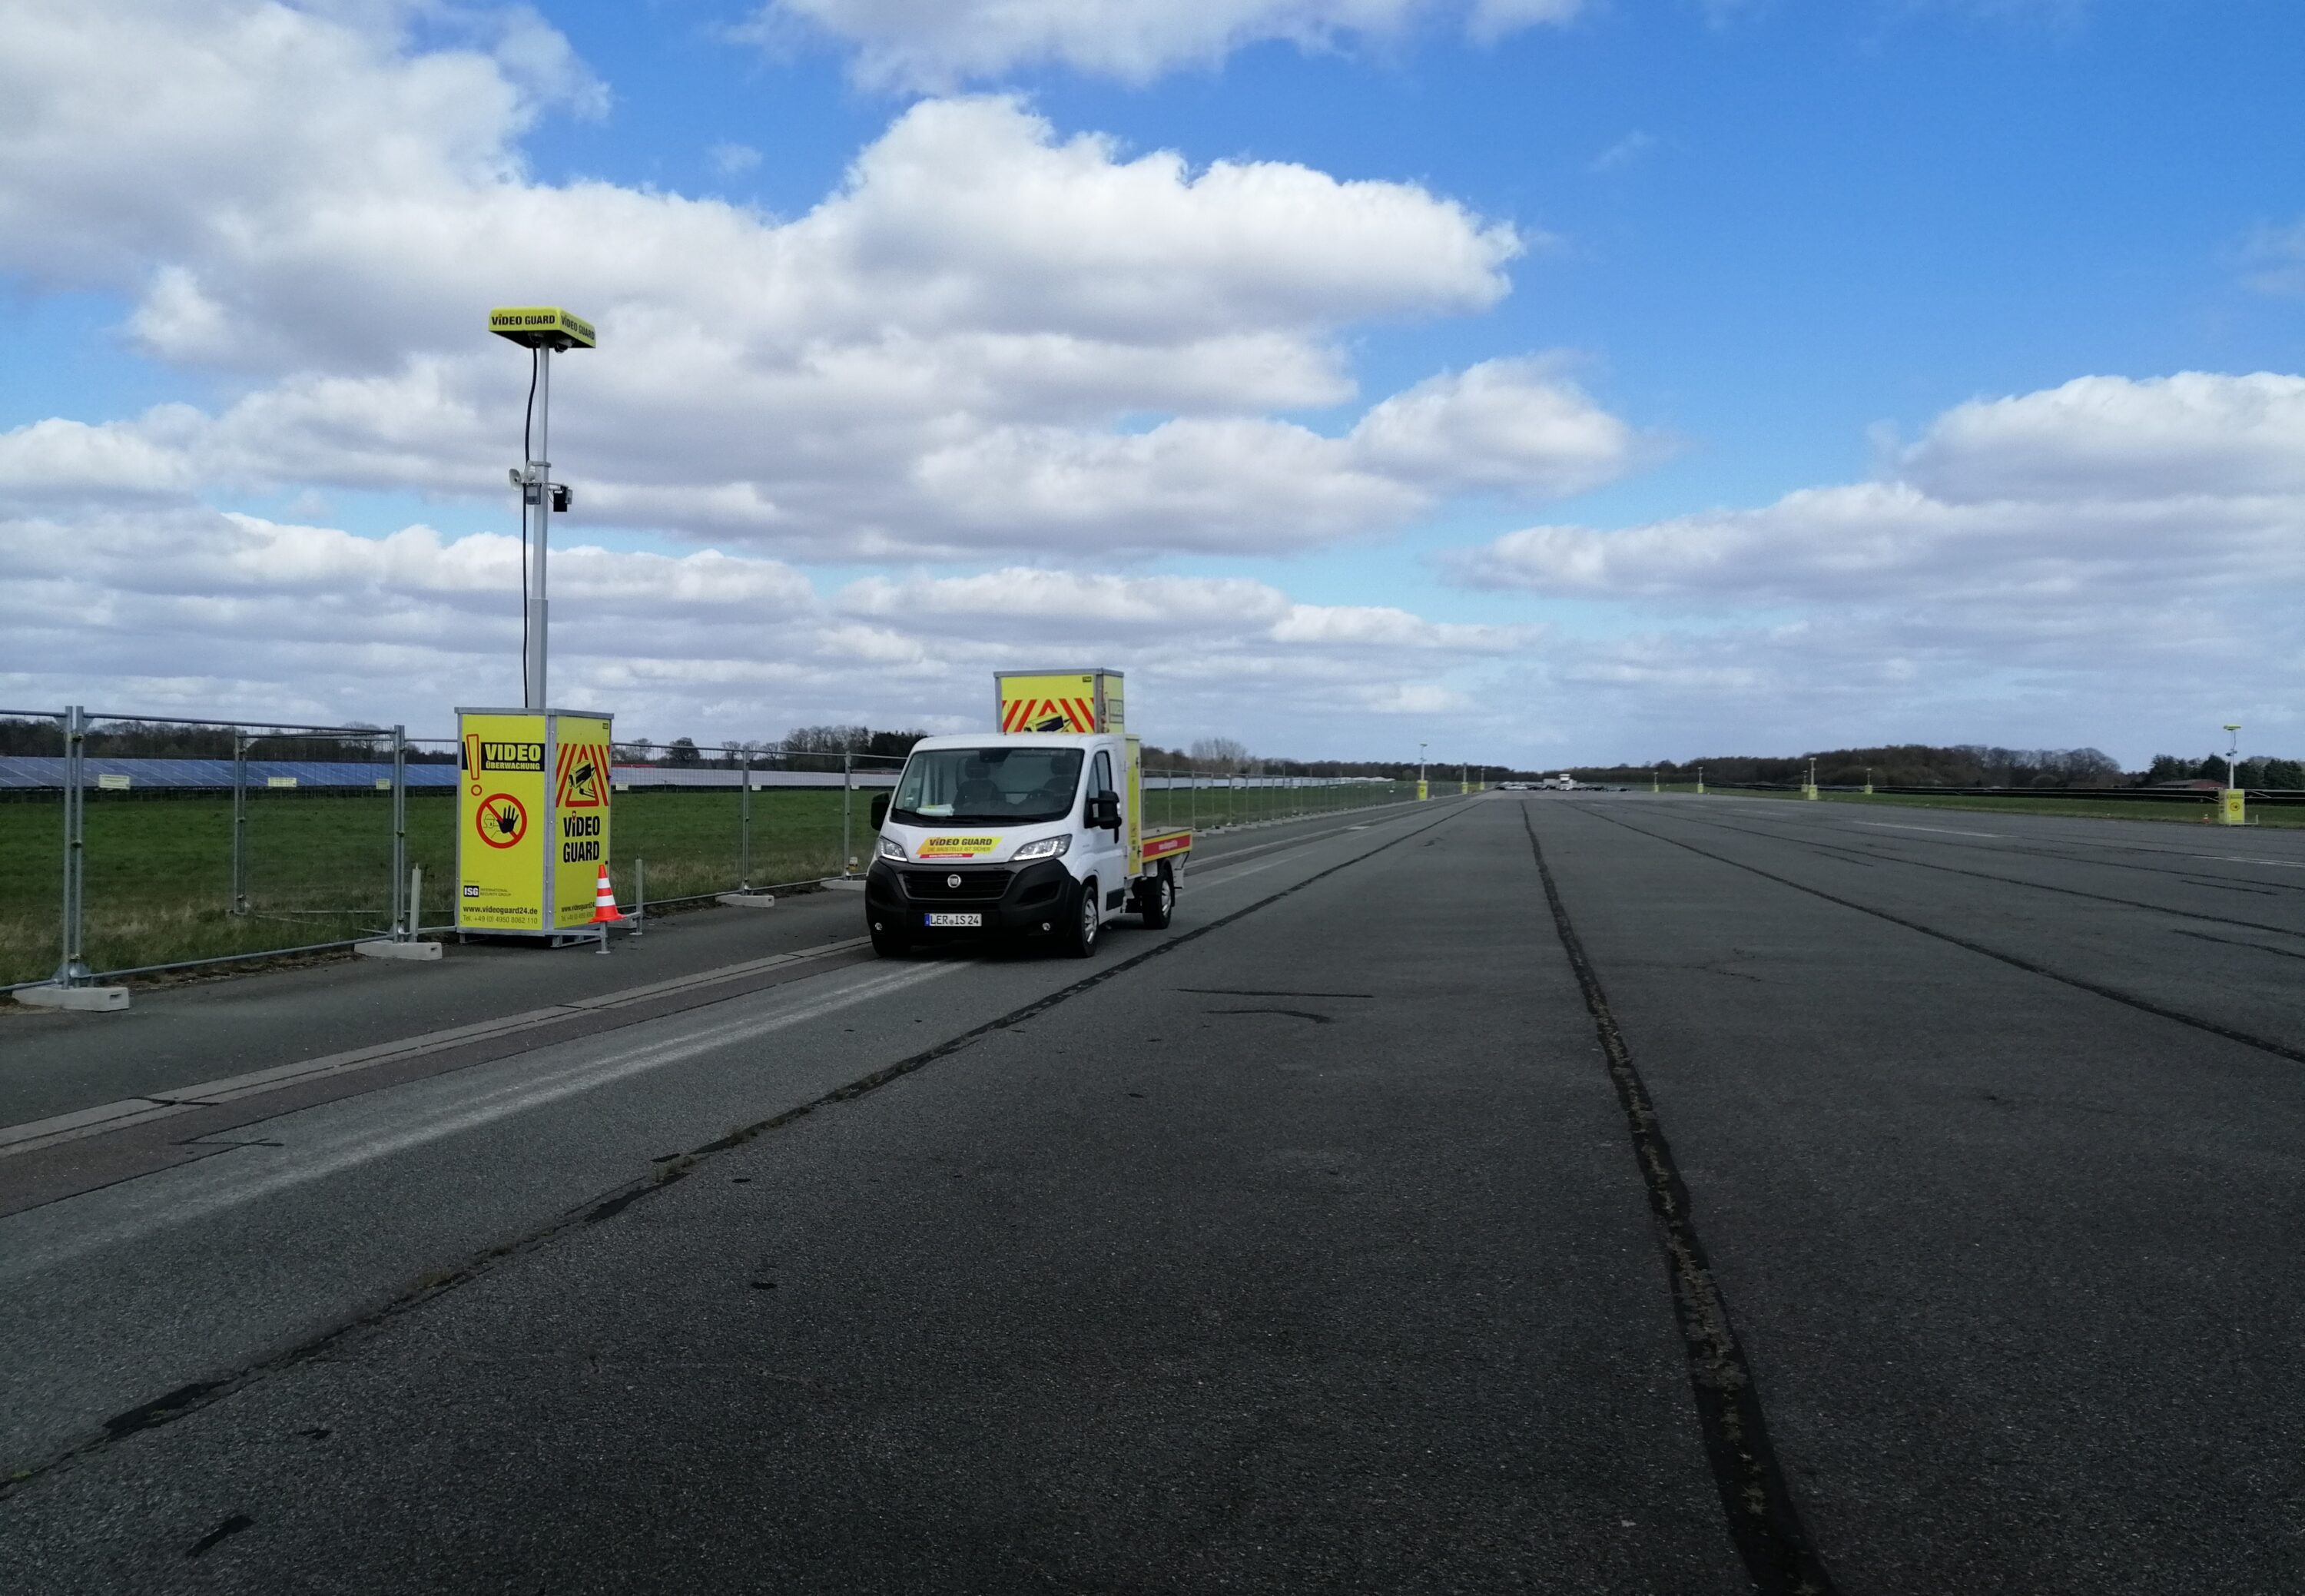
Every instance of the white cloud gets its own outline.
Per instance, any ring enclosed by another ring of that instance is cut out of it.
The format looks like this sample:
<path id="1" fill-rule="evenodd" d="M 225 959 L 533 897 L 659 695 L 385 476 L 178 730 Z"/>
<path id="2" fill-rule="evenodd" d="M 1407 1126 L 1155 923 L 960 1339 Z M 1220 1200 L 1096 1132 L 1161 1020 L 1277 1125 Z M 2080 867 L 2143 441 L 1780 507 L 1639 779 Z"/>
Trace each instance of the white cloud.
<path id="1" fill-rule="evenodd" d="M 2061 501 L 2305 491 L 2305 378 L 2265 372 L 2244 375 L 2188 372 L 2147 380 L 2088 376 L 2044 392 L 1964 404 L 1941 415 L 1901 462 L 1904 477 L 1942 499 L 1966 504 L 2000 499 Z"/>
<path id="2" fill-rule="evenodd" d="M 1570 493 L 1621 473 L 1639 454 L 1631 431 L 1535 362 L 1508 360 L 1431 380 L 1375 406 L 1343 438 L 1263 417 L 1181 416 L 1135 433 L 957 415 L 795 414 L 790 431 L 755 436 L 744 412 L 708 417 L 625 397 L 610 415 L 560 413 L 553 435 L 558 477 L 580 484 L 577 513 L 593 523 L 663 527 L 811 559 L 954 558 L 1017 550 L 1110 560 L 1163 551 L 1275 552 L 1314 548 L 1408 524 L 1452 494 L 1477 491 L 1533 496 Z M 388 378 L 291 377 L 212 418 L 179 405 L 100 427 L 55 422 L 0 436 L 0 486 L 108 493 L 120 461 L 150 480 L 268 489 L 316 482 L 370 490 L 448 492 L 457 482 L 488 482 L 518 450 L 495 440 L 478 403 L 459 389 L 449 363 L 425 359 Z M 849 373 L 864 388 L 909 386 L 905 374 L 859 362 Z M 793 403 L 774 381 L 757 384 L 764 407 Z M 583 367 L 563 362 L 563 388 L 582 382 Z M 732 476 L 727 459 L 771 459 Z M 632 474 L 604 474 L 603 458 Z"/>
<path id="3" fill-rule="evenodd" d="M 981 627 L 991 619 L 1092 647 L 1119 636 L 1138 645 L 1150 641 L 1234 640 L 1338 651 L 1407 651 L 1476 656 L 1513 652 L 1535 641 L 1541 627 L 1437 623 L 1399 608 L 1296 603 L 1281 590 L 1254 579 L 1155 576 L 1132 576 L 1020 568 L 958 577 L 863 578 L 837 594 L 838 607 L 858 615 L 895 618 L 935 631 Z"/>
<path id="4" fill-rule="evenodd" d="M 1354 428 L 1350 440 L 1355 459 L 1364 469 L 1442 493 L 1467 491 L 1540 491 L 1566 496 L 1620 475 L 1638 451 L 1631 429 L 1597 406 L 1574 385 L 1552 377 L 1544 361 L 1521 359 L 1487 361 L 1459 373 L 1435 377 L 1376 405 Z"/>
<path id="5" fill-rule="evenodd" d="M 1614 529 L 1548 524 L 1506 534 L 1459 560 L 1459 576 L 1475 585 L 1623 604 L 1646 629 L 1554 655 L 1543 691 L 1589 696 L 1586 707 L 1674 731 L 1652 749 L 1685 755 L 1739 727 L 1744 751 L 1830 745 L 1830 726 L 1845 740 L 2000 740 L 2033 746 L 2093 742 L 2139 762 L 2159 743 L 2182 746 L 2156 725 L 2208 724 L 2242 706 L 2268 736 L 2305 737 L 2279 687 L 2305 659 L 2296 595 L 2305 578 L 2305 380 L 2290 375 L 2190 373 L 2155 380 L 2087 377 L 2050 390 L 1961 405 L 1939 416 L 1882 481 L 1800 490 L 1757 509 L 1722 509 Z"/>
<path id="6" fill-rule="evenodd" d="M 756 169 L 761 162 L 761 151 L 751 146 L 733 141 L 720 141 L 708 148 L 707 157 L 715 170 L 723 175 L 730 176 L 740 175 Z"/>
<path id="7" fill-rule="evenodd" d="M 1272 754 L 1370 752 L 1367 714 L 1458 700 L 1450 678 L 1511 653 L 1532 632 L 1434 622 L 1404 610 L 1305 605 L 1268 584 L 1237 578 L 1101 575 L 1020 566 L 969 576 L 869 577 L 822 596 L 804 575 L 777 561 L 704 550 L 678 558 L 570 544 L 553 553 L 555 696 L 609 704 L 634 731 L 706 738 L 775 736 L 790 724 L 855 718 L 879 724 L 984 725 L 988 674 L 1028 654 L 1116 664 L 1128 672 L 1139 728 L 1157 742 L 1226 730 Z M 0 633 L 18 644 L 0 668 L 0 696 L 18 705 L 85 701 L 147 713 L 408 724 L 424 734 L 446 730 L 452 704 L 515 694 L 520 628 L 518 541 L 492 533 L 450 539 L 421 525 L 378 540 L 182 505 L 80 511 L 71 518 L 0 514 L 13 579 L 0 590 Z"/>
<path id="8" fill-rule="evenodd" d="M 1759 510 L 1720 510 L 1616 530 L 1549 524 L 1507 534 L 1468 559 L 1462 568 L 1475 582 L 1543 592 L 1652 599 L 1730 599 L 1748 602 L 1973 603 L 2082 602 L 2116 593 L 2160 593 L 2296 579 L 2305 568 L 2305 378 L 2194 373 L 2146 380 L 2089 376 L 2043 392 L 1962 405 L 1940 415 L 1919 442 L 1900 453 L 1893 480 L 1798 491 Z"/>
<path id="9" fill-rule="evenodd" d="M 464 43 L 418 48 L 408 41 L 414 4 L 305 10 L 254 3 L 25 0 L 0 74 L 0 268 L 38 286 L 116 291 L 133 299 L 130 330 L 157 359 L 229 376 L 243 397 L 217 412 L 96 422 L 123 449 L 178 453 L 149 469 L 215 487 L 391 489 L 465 498 L 495 495 L 515 446 L 525 375 L 518 354 L 480 331 L 480 312 L 499 301 L 567 303 L 601 325 L 603 344 L 558 365 L 553 453 L 589 515 L 804 559 L 1284 549 L 1392 529 L 1461 491 L 1567 493 L 1626 469 L 1638 452 L 1624 424 L 1535 362 L 1495 362 L 1397 395 L 1340 440 L 1271 416 L 1353 399 L 1344 334 L 1357 324 L 1483 312 L 1503 297 L 1520 235 L 1411 183 L 1343 179 L 1298 165 L 1127 152 L 1098 135 L 1066 136 L 1010 98 L 930 100 L 903 112 L 819 206 L 787 220 L 724 202 L 589 181 L 544 185 L 527 176 L 518 141 L 541 114 L 598 111 L 605 94 L 532 13 L 455 13 Z"/>
<path id="10" fill-rule="evenodd" d="M 942 90 L 962 82 L 994 80 L 1019 67 L 1059 64 L 1090 73 L 1142 83 L 1176 69 L 1214 66 L 1234 51 L 1258 43 L 1280 40 L 1311 51 L 1345 47 L 1358 40 L 1395 38 L 1423 21 L 1458 18 L 1468 36 L 1484 44 L 1529 27 L 1566 23 L 1584 12 L 1582 0 L 770 0 L 737 35 L 780 50 L 812 29 L 855 46 L 856 75 L 875 85 Z"/>
<path id="11" fill-rule="evenodd" d="M 2246 281 L 2259 292 L 2281 296 L 2305 296 L 2305 219 L 2283 227 L 2267 226 L 2257 229 L 2242 253 L 2248 269 Z"/>
<path id="12" fill-rule="evenodd" d="M 1642 131 L 1636 130 L 1611 144 L 1587 164 L 1586 171 L 1595 175 L 1605 175 L 1626 169 L 1641 160 L 1659 142 L 1654 136 Z"/>

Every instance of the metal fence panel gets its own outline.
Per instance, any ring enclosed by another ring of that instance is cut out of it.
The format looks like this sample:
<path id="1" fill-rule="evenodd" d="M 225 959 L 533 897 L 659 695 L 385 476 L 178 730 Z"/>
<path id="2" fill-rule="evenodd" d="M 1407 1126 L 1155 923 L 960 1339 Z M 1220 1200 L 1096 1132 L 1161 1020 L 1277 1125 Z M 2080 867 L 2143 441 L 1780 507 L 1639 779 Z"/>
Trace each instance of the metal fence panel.
<path id="1" fill-rule="evenodd" d="M 65 819 L 64 789 L 60 781 L 47 787 L 0 793 L 0 986 L 45 980 L 54 975 L 64 955 L 60 903 L 64 892 Z M 13 741 L 38 750 L 35 757 L 62 764 L 65 744 L 65 716 L 63 711 L 0 711 L 0 719 L 9 720 Z"/>

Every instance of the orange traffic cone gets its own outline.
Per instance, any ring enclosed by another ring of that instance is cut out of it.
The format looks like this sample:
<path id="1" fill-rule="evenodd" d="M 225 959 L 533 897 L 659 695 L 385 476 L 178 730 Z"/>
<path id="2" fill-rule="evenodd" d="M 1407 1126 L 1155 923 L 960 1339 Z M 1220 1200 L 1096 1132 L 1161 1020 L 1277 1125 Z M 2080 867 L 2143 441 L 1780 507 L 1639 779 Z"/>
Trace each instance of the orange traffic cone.
<path id="1" fill-rule="evenodd" d="M 625 924 L 629 918 L 619 911 L 614 898 L 608 869 L 604 862 L 600 868 L 596 889 L 596 909 L 591 924 Z"/>

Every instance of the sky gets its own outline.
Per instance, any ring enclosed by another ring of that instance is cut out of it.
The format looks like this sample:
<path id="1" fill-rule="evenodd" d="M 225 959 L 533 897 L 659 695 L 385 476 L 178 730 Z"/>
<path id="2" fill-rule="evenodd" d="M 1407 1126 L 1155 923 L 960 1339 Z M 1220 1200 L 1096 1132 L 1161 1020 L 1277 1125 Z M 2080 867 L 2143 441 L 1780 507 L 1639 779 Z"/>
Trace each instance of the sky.
<path id="1" fill-rule="evenodd" d="M 1104 665 L 1127 673 L 1133 730 L 1168 747 L 1221 735 L 1269 756 L 1467 760 L 1532 769 L 1918 741 L 2203 754 L 2238 720 L 2245 751 L 2304 754 L 2305 469 L 2305 8 L 2289 0 L 652 0 L 506 6 L 461 0 L 12 0 L 0 99 L 0 707 L 453 728 L 453 706 L 519 702 L 521 548 L 514 493 L 529 359 L 485 330 L 491 305 L 563 304 L 597 323 L 600 345 L 554 363 L 552 462 L 574 506 L 552 526 L 553 702 L 616 713 L 621 735 L 720 742 L 829 721 L 960 731 L 988 724 L 996 669 Z"/>

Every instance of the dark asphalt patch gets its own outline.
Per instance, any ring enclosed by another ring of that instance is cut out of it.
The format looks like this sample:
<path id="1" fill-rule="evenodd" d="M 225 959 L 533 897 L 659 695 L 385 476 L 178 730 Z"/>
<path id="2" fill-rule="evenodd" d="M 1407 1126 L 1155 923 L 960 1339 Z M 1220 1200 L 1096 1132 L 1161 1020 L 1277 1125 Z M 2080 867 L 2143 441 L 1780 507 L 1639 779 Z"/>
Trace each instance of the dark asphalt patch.
<path id="1" fill-rule="evenodd" d="M 1610 824 L 1807 894 L 2043 977 L 2173 1022 L 2296 1063 L 2305 1063 L 2305 1050 L 2164 1005 L 2137 994 L 2067 973 L 1909 918 L 1813 887 L 1734 858 L 1629 824 L 1611 815 L 1600 815 Z M 2295 935 L 2300 933 L 2240 921 L 2219 921 L 2216 917 L 2114 899 L 2101 899 L 2150 911 Z M 2096 899 L 2101 895 L 2046 886 L 2042 890 Z M 2040 886 L 2037 883 L 1987 876 L 2004 884 Z M 1953 870 L 1952 875 L 1976 875 L 1980 873 Z M 1948 870 L 1946 866 L 1921 865 L 1923 868 Z"/>
<path id="2" fill-rule="evenodd" d="M 2172 927 L 2171 934 L 2221 945 L 2246 949 L 2281 957 L 2292 959 L 2305 959 L 2305 952 L 2219 936 L 2180 927 Z"/>
<path id="3" fill-rule="evenodd" d="M 192 1382 L 104 1421 L 105 1439 L 115 1440 L 169 1421 L 202 1403 L 226 1385 L 223 1379 Z"/>
<path id="4" fill-rule="evenodd" d="M 1691 1202 L 1654 1108 L 1603 988 L 1571 923 L 1525 803 L 1522 817 L 1558 936 L 1591 1013 L 1626 1118 L 1668 1267 L 1706 1450 L 1733 1541 L 1756 1588 L 1765 1596 L 1830 1596 L 1835 1588 L 1804 1525 L 1771 1443 L 1757 1388 L 1691 1216 Z"/>
<path id="5" fill-rule="evenodd" d="M 188 1549 L 185 1555 L 189 1558 L 198 1558 L 225 1540 L 253 1526 L 253 1520 L 246 1515 L 236 1514 L 227 1517 Z"/>
<path id="6" fill-rule="evenodd" d="M 2290 936 L 2305 935 L 2293 928 L 2184 909 L 2074 888 L 2056 886 L 2047 883 L 1885 854 L 1867 855 L 1788 832 L 1758 832 L 1714 821 L 1696 820 L 1688 816 L 1675 815 L 1672 818 L 1776 842 L 1796 842 L 1815 851 L 1867 864 L 1889 863 L 2065 896 L 2233 927 L 2257 930 Z M 1765 872 L 1704 850 L 1605 815 L 1588 806 L 1579 806 L 1579 809 L 1654 840 L 1666 841 L 1702 855 L 1766 875 Z M 2069 856 L 2057 856 L 2065 863 L 2077 862 Z M 1830 897 L 1819 892 L 1818 896 Z"/>
<path id="7" fill-rule="evenodd" d="M 102 1450 L 114 1441 L 142 1430 L 166 1424 L 230 1395 L 259 1377 L 304 1362 L 355 1333 L 376 1328 L 512 1258 L 543 1245 L 573 1226 L 587 1226 L 612 1218 L 652 1192 L 685 1179 L 696 1160 L 738 1147 L 832 1105 L 852 1101 L 971 1046 L 989 1034 L 1015 1029 L 1058 1005 L 1154 958 L 1159 958 L 1464 815 L 1466 807 L 1452 807 L 1439 817 L 1218 918 L 1178 935 L 935 1046 L 909 1056 L 769 1119 L 739 1128 L 683 1156 L 683 1164 L 657 1166 L 650 1174 L 608 1192 L 528 1234 L 489 1249 L 455 1267 L 435 1271 L 413 1288 L 239 1370 L 185 1386 L 106 1421 L 101 1431 L 0 1482 L 0 1501 L 5 1501 L 52 1470 Z M 812 974 L 839 966 L 828 961 L 814 966 Z"/>

